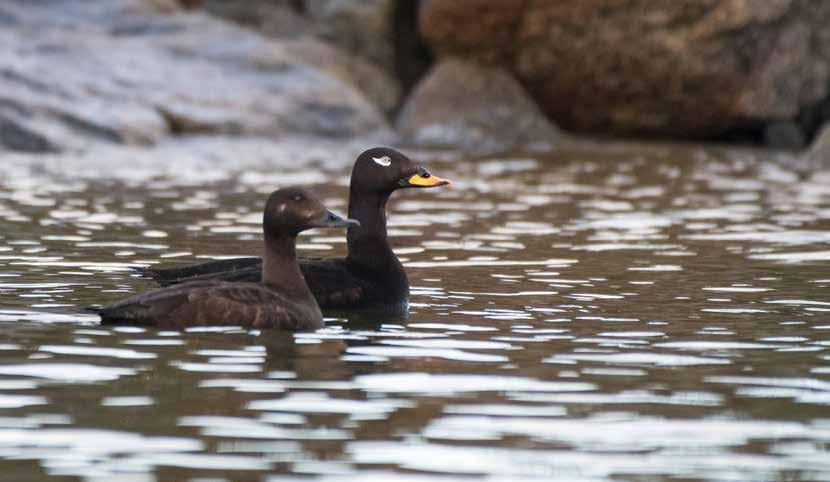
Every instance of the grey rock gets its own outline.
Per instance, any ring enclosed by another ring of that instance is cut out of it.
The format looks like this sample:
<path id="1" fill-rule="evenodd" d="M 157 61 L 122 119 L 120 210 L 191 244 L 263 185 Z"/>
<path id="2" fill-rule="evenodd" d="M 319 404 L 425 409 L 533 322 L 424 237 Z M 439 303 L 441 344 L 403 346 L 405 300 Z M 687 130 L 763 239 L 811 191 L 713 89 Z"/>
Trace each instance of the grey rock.
<path id="1" fill-rule="evenodd" d="M 399 82 L 381 67 L 337 46 L 322 41 L 310 35 L 306 35 L 298 38 L 282 42 L 287 52 L 293 56 L 349 85 L 354 89 L 359 91 L 374 105 L 387 114 L 392 112 L 398 105 L 401 95 Z"/>
<path id="2" fill-rule="evenodd" d="M 83 149 L 93 142 L 136 144 L 153 144 L 172 134 L 211 133 L 276 137 L 293 134 L 344 137 L 390 131 L 382 114 L 360 91 L 304 59 L 303 50 L 201 13 L 158 14 L 156 8 L 136 11 L 135 0 L 40 2 L 13 0 L 3 5 L 3 12 L 14 19 L 13 28 L 0 30 L 0 112 L 5 128 L 0 144 L 10 149 L 43 150 Z"/>
<path id="3" fill-rule="evenodd" d="M 549 148 L 556 144 L 560 136 L 558 129 L 549 122 L 515 79 L 505 68 L 478 65 L 472 62 L 449 58 L 439 62 L 415 89 L 399 115 L 397 126 L 404 141 L 423 147 L 457 146 L 473 152 L 491 152 L 515 149 L 522 150 L 533 150 Z"/>
<path id="4" fill-rule="evenodd" d="M 388 0 L 192 0 L 187 2 L 190 6 L 228 20 L 284 42 L 286 49 L 298 58 L 335 77 L 362 92 L 364 96 L 385 113 L 389 114 L 399 105 L 401 87 L 394 74 L 395 60 L 392 25 L 395 2 Z"/>
<path id="5" fill-rule="evenodd" d="M 205 11 L 215 16 L 235 22 L 272 37 L 286 38 L 300 35 L 306 31 L 309 23 L 299 10 L 303 0 L 190 0 L 192 7 L 200 7 Z"/>

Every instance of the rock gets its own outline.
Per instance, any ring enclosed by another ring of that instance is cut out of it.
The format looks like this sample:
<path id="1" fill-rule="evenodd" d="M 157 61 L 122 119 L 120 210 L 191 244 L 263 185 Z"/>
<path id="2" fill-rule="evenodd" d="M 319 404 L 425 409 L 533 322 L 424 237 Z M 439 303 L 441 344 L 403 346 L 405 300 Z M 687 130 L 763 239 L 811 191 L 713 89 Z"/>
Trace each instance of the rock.
<path id="1" fill-rule="evenodd" d="M 307 14 L 312 21 L 312 28 L 315 35 L 348 54 L 359 65 L 352 73 L 364 92 L 371 98 L 389 115 L 399 106 L 401 94 L 401 86 L 396 75 L 396 55 L 394 41 L 397 34 L 394 30 L 394 16 L 397 5 L 393 0 L 316 0 L 306 2 Z"/>
<path id="2" fill-rule="evenodd" d="M 398 107 L 401 95 L 399 82 L 386 71 L 377 65 L 336 46 L 322 41 L 309 35 L 282 42 L 287 53 L 304 62 L 348 84 L 353 88 L 360 91 L 363 95 L 382 111 L 388 114 Z"/>
<path id="3" fill-rule="evenodd" d="M 527 2 L 496 0 L 468 0 L 464 2 L 454 2 L 450 0 L 422 0 L 418 22 L 421 33 L 439 54 L 454 54 L 474 58 L 480 61 L 507 63 L 516 50 L 516 30 L 525 11 Z"/>
<path id="4" fill-rule="evenodd" d="M 0 123 L 6 128 L 0 138 L 0 145 L 9 149 L 40 150 L 83 149 L 91 143 L 153 144 L 168 136 L 195 133 L 213 133 L 262 136 L 307 135 L 346 137 L 390 131 L 382 113 L 358 90 L 305 59 L 304 50 L 200 13 L 157 14 L 157 7 L 135 13 L 137 0 L 109 0 L 105 2 L 70 1 L 57 3 L 10 0 L 0 5 L 0 16 L 8 24 L 0 33 Z"/>
<path id="5" fill-rule="evenodd" d="M 817 169 L 830 169 L 830 124 L 826 124 L 819 131 L 809 148 L 802 154 L 801 159 L 806 171 L 813 171 Z"/>
<path id="6" fill-rule="evenodd" d="M 185 3 L 187 8 L 194 8 L 198 7 L 211 14 L 240 24 L 272 37 L 293 37 L 303 33 L 309 28 L 309 23 L 301 13 L 302 0 L 202 0 L 197 3 L 192 1 Z"/>
<path id="7" fill-rule="evenodd" d="M 503 151 L 513 149 L 525 150 L 551 147 L 559 137 L 559 132 L 545 117 L 519 84 L 507 70 L 501 67 L 483 66 L 467 61 L 448 58 L 439 62 L 420 83 L 406 102 L 398 119 L 397 126 L 405 142 L 424 147 L 458 146 L 470 151 L 483 152 Z"/>
<path id="8" fill-rule="evenodd" d="M 393 42 L 393 16 L 396 5 L 392 0 L 317 0 L 305 2 L 301 0 L 201 0 L 196 4 L 190 2 L 189 8 L 199 8 L 208 13 L 253 29 L 268 36 L 290 41 L 286 46 L 289 51 L 302 54 L 301 59 L 349 84 L 358 89 L 386 114 L 390 114 L 400 103 L 400 84 L 395 76 L 395 54 Z"/>
<path id="9" fill-rule="evenodd" d="M 789 121 L 779 121 L 777 122 L 772 122 L 764 127 L 764 145 L 774 149 L 801 149 L 805 147 L 806 141 L 804 132 L 797 122 Z"/>
<path id="10" fill-rule="evenodd" d="M 395 72 L 397 79 L 401 82 L 402 90 L 405 94 L 409 93 L 434 62 L 434 56 L 432 51 L 420 34 L 418 26 L 418 15 L 420 0 L 400 0 L 395 3 L 396 7 L 394 17 L 394 28 Z"/>
<path id="11" fill-rule="evenodd" d="M 825 28 L 830 18 L 830 2 L 807 0 L 699 0 L 692 2 L 656 2 L 648 0 L 571 0 L 528 2 L 428 0 L 422 4 L 419 23 L 427 40 L 438 53 L 503 64 L 513 72 L 549 116 L 564 127 L 579 130 L 686 138 L 719 138 L 737 130 L 758 129 L 772 121 L 796 119 L 801 109 L 827 97 L 830 80 L 830 38 Z"/>
<path id="12" fill-rule="evenodd" d="M 0 145 L 5 146 L 12 150 L 26 152 L 51 152 L 55 150 L 54 146 L 47 138 L 28 126 L 10 119 L 5 115 L 0 115 Z"/>
<path id="13" fill-rule="evenodd" d="M 314 21 L 314 29 L 319 36 L 345 50 L 361 56 L 389 72 L 393 71 L 394 66 L 393 29 L 393 16 L 396 3 L 392 0 L 314 0 L 306 3 L 307 13 Z"/>

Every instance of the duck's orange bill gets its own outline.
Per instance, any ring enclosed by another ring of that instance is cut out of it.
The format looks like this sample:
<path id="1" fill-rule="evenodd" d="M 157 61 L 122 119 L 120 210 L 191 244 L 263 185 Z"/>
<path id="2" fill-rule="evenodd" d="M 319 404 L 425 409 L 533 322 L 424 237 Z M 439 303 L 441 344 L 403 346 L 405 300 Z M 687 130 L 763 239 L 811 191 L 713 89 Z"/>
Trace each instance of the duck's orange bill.
<path id="1" fill-rule="evenodd" d="M 434 187 L 447 185 L 451 185 L 452 181 L 438 177 L 433 175 L 429 175 L 425 177 L 419 174 L 416 174 L 407 179 L 407 183 L 411 186 L 424 187 Z"/>

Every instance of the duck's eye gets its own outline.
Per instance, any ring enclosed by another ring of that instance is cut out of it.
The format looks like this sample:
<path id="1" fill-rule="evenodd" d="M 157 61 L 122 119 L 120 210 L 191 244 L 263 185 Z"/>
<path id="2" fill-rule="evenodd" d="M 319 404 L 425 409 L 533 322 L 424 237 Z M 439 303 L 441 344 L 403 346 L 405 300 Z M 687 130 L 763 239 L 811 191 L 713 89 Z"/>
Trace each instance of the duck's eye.
<path id="1" fill-rule="evenodd" d="M 389 156 L 383 156 L 379 158 L 372 158 L 375 163 L 384 167 L 388 167 L 391 163 L 391 160 Z"/>
<path id="2" fill-rule="evenodd" d="M 296 193 L 298 194 L 294 194 L 292 198 L 293 201 L 300 201 L 304 200 L 304 196 L 302 194 Z"/>

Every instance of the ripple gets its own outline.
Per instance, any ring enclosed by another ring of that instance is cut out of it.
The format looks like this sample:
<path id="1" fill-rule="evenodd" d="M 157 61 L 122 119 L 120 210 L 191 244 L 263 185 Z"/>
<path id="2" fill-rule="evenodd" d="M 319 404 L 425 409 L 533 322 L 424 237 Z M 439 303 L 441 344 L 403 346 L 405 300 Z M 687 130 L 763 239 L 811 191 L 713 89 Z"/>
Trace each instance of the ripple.
<path id="1" fill-rule="evenodd" d="M 476 416 L 445 416 L 433 422 L 425 431 L 432 438 L 474 437 L 483 440 L 497 439 L 505 435 L 526 435 L 536 439 L 557 441 L 585 449 L 595 449 L 602 447 L 624 451 L 635 451 L 662 448 L 690 448 L 731 446 L 744 445 L 753 440 L 789 438 L 820 438 L 830 435 L 828 430 L 796 423 L 765 421 L 761 422 L 745 421 L 706 420 L 691 421 L 656 418 L 646 418 L 616 421 L 603 418 L 579 420 L 524 418 L 519 417 L 503 418 Z"/>
<path id="2" fill-rule="evenodd" d="M 353 400 L 332 398 L 322 393 L 304 392 L 306 393 L 293 393 L 284 398 L 276 400 L 259 400 L 248 403 L 247 408 L 254 410 L 262 410 L 307 413 L 331 413 L 346 414 L 357 416 L 364 420 L 369 415 L 382 419 L 401 408 L 414 406 L 413 402 L 393 399 L 371 400 Z"/>
<path id="3" fill-rule="evenodd" d="M 507 356 L 481 354 L 455 349 L 422 348 L 412 347 L 394 347 L 372 346 L 367 346 L 363 347 L 350 347 L 346 353 L 353 354 L 396 358 L 394 357 L 417 358 L 441 358 L 449 360 L 475 362 L 503 362 L 508 360 Z"/>
<path id="4" fill-rule="evenodd" d="M 547 363 L 555 363 L 564 360 L 601 362 L 615 364 L 652 365 L 659 366 L 685 366 L 721 364 L 730 364 L 731 360 L 722 358 L 714 358 L 680 355 L 641 352 L 639 353 L 584 354 L 579 353 L 555 355 L 544 360 Z"/>
<path id="5" fill-rule="evenodd" d="M 118 396 L 114 397 L 105 397 L 101 402 L 101 406 L 110 407 L 132 407 L 153 405 L 155 400 L 151 397 L 145 396 Z"/>
<path id="6" fill-rule="evenodd" d="M 240 364 L 228 363 L 198 363 L 177 361 L 172 363 L 172 365 L 182 370 L 192 372 L 199 372 L 214 373 L 218 372 L 233 373 L 248 373 L 261 371 L 261 367 L 258 365 Z"/>
<path id="7" fill-rule="evenodd" d="M 140 352 L 133 350 L 127 349 L 84 346 L 77 346 L 65 345 L 61 346 L 55 345 L 43 345 L 39 347 L 39 351 L 43 352 L 67 355 L 92 356 L 126 359 L 153 359 L 158 356 L 153 353 Z"/>
<path id="8" fill-rule="evenodd" d="M 572 259 L 552 259 L 536 261 L 517 261 L 488 259 L 489 260 L 474 260 L 446 261 L 429 262 L 425 261 L 419 262 L 410 262 L 404 263 L 404 266 L 414 268 L 456 267 L 494 266 L 527 266 L 542 265 L 551 267 L 571 265 L 578 262 L 578 260 Z"/>
<path id="9" fill-rule="evenodd" d="M 437 473 L 470 475 L 487 474 L 491 477 L 504 477 L 508 480 L 520 480 L 524 477 L 531 477 L 538 481 L 539 474 L 543 474 L 545 480 L 578 482 L 617 479 L 616 474 L 627 473 L 665 474 L 683 478 L 694 478 L 706 474 L 712 476 L 738 474 L 743 478 L 763 480 L 780 471 L 804 469 L 798 461 L 767 456 L 732 454 L 701 454 L 694 450 L 685 454 L 675 452 L 658 457 L 650 454 L 623 453 L 605 453 L 599 458 L 596 454 L 544 449 L 530 451 L 504 447 L 490 447 L 485 450 L 480 447 L 431 443 L 361 441 L 348 444 L 348 453 L 355 463 L 383 466 L 393 464 L 405 469 Z M 827 471 L 826 464 L 814 466 L 814 471 Z"/>
<path id="10" fill-rule="evenodd" d="M 696 351 L 723 350 L 767 349 L 772 349 L 777 348 L 781 345 L 771 345 L 758 343 L 740 342 L 725 342 L 703 341 L 677 341 L 675 342 L 668 342 L 655 344 L 656 347 L 671 348 L 675 348 Z"/>
<path id="11" fill-rule="evenodd" d="M 588 393 L 566 394 L 538 394 L 534 393 L 512 394 L 509 399 L 524 402 L 573 404 L 618 405 L 622 404 L 643 405 L 651 404 L 660 405 L 705 406 L 720 406 L 724 400 L 722 396 L 706 392 L 678 392 L 667 395 L 663 395 L 643 390 L 627 390 L 616 393 Z"/>
<path id="12" fill-rule="evenodd" d="M 30 364 L 20 364 L 0 365 L 0 374 L 8 375 L 27 376 L 71 383 L 76 383 L 110 381 L 116 380 L 123 376 L 135 375 L 138 371 L 128 368 L 99 366 L 86 364 L 56 363 L 32 363 Z"/>
<path id="13" fill-rule="evenodd" d="M 38 396 L 12 395 L 8 395 L 0 394 L 0 408 L 5 409 L 25 407 L 35 405 L 46 405 L 48 400 L 44 397 Z"/>
<path id="14" fill-rule="evenodd" d="M 564 381 L 544 381 L 521 377 L 510 377 L 494 375 L 490 376 L 478 375 L 444 375 L 421 373 L 393 373 L 357 376 L 354 380 L 357 387 L 368 392 L 395 393 L 453 393 L 476 392 L 536 392 L 589 391 L 597 388 L 592 383 Z"/>

